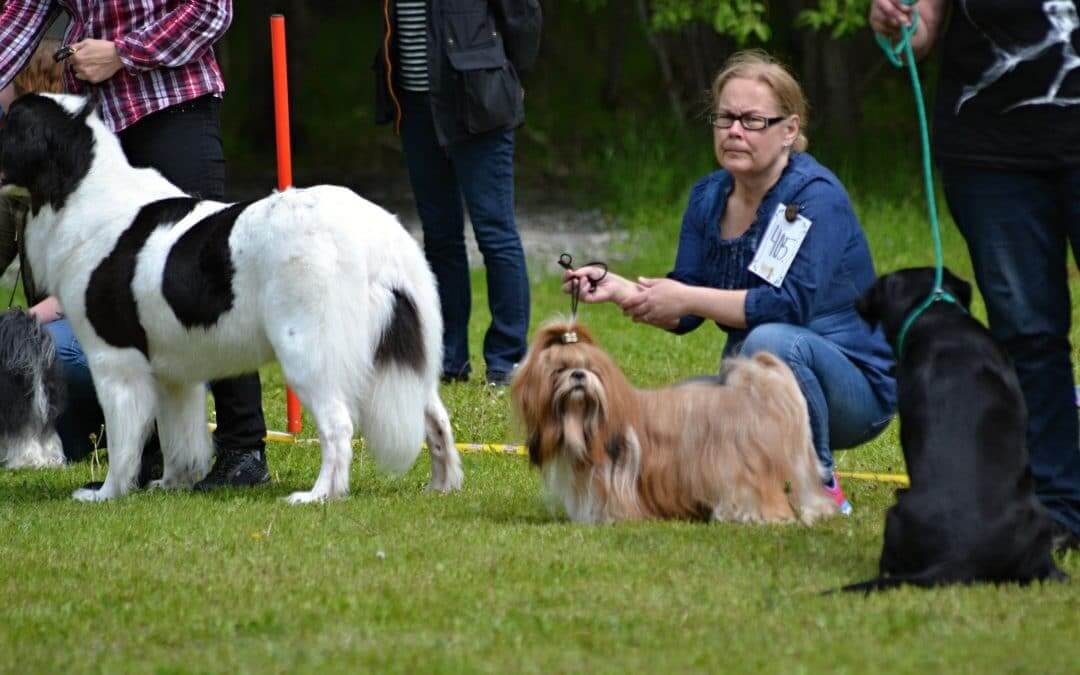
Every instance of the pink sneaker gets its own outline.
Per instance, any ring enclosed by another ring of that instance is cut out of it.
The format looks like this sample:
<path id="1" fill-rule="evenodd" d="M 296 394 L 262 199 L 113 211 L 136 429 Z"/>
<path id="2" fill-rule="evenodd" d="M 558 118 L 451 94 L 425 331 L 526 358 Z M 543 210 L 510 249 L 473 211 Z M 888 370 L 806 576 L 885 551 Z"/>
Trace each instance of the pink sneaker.
<path id="1" fill-rule="evenodd" d="M 850 515 L 852 512 L 852 507 L 850 503 L 846 498 L 843 492 L 835 472 L 828 483 L 824 486 L 827 493 L 837 504 L 842 515 Z"/>

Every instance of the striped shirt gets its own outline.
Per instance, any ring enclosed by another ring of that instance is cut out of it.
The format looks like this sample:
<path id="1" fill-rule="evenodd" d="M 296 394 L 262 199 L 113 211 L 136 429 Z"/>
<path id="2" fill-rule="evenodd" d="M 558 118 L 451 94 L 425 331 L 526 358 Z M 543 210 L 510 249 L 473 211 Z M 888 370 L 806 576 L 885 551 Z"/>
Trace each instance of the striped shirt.
<path id="1" fill-rule="evenodd" d="M 400 60 L 399 83 L 404 90 L 416 92 L 427 92 L 429 88 L 428 77 L 426 36 L 427 30 L 427 0 L 396 0 L 399 55 Z"/>
<path id="2" fill-rule="evenodd" d="M 65 0 L 3 0 L 0 9 L 0 88 L 6 86 L 28 61 L 52 20 L 64 8 L 72 16 L 64 38 L 64 45 L 86 39 L 113 40 L 123 67 L 109 79 L 95 85 L 76 79 L 69 67 L 64 71 L 67 91 L 97 96 L 104 121 L 116 133 L 149 114 L 209 94 L 222 96 L 225 85 L 211 46 L 225 33 L 232 20 L 231 0 Z"/>

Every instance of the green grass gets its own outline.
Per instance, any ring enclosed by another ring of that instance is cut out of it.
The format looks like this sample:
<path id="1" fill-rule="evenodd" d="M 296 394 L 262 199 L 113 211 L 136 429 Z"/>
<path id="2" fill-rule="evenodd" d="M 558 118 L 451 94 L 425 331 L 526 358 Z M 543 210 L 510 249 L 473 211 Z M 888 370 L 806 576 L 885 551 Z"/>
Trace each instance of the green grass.
<path id="1" fill-rule="evenodd" d="M 87 462 L 63 470 L 0 472 L 0 672 L 289 672 L 296 671 L 493 672 L 645 671 L 760 672 L 1074 672 L 1080 656 L 1076 622 L 1080 593 L 1077 585 L 902 590 L 868 598 L 820 593 L 875 574 L 884 511 L 892 502 L 892 486 L 851 480 L 844 484 L 856 513 L 811 528 L 654 523 L 591 527 L 569 524 L 547 511 L 535 471 L 520 457 L 466 454 L 466 489 L 450 496 L 427 494 L 427 458 L 400 479 L 379 475 L 362 452 L 355 456 L 350 498 L 323 506 L 290 507 L 279 498 L 312 485 L 320 458 L 313 446 L 276 444 L 269 447 L 273 484 L 255 489 L 214 493 L 139 493 L 117 502 L 95 505 L 71 502 L 70 491 L 103 470 Z M 604 197 L 634 235 L 618 271 L 661 275 L 670 265 L 685 190 L 708 159 L 654 151 L 647 162 L 619 162 Z M 888 163 L 848 170 L 841 162 L 881 271 L 932 260 L 917 179 Z M 637 385 L 652 386 L 716 369 L 723 336 L 711 325 L 681 338 L 629 323 L 610 307 L 582 306 L 581 315 Z M 520 442 L 505 393 L 475 383 L 442 388 L 459 442 Z M 871 444 L 837 455 L 841 470 L 903 471 L 894 425 Z M 554 261 L 534 261 L 531 268 L 534 324 L 569 311 L 568 298 L 559 294 Z M 276 430 L 285 428 L 280 372 L 263 369 L 267 420 Z M 488 318 L 482 272 L 475 273 L 471 344 L 477 353 Z M 961 240 L 945 221 L 946 261 L 963 276 L 971 276 Z M 1060 562 L 1074 577 L 1080 576 L 1080 555 L 1072 554 Z M 634 146 L 642 153 L 651 145 L 645 136 Z"/>

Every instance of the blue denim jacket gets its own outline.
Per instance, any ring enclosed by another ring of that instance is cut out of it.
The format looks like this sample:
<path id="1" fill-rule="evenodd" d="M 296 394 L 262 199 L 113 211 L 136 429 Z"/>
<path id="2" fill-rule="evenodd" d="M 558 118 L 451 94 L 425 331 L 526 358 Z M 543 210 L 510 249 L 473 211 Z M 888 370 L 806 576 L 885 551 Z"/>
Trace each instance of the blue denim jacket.
<path id="1" fill-rule="evenodd" d="M 692 285 L 726 289 L 748 289 L 744 308 L 748 329 L 735 329 L 720 325 L 728 334 L 727 353 L 744 340 L 750 328 L 767 323 L 781 323 L 804 326 L 833 342 L 864 373 L 882 402 L 894 407 L 896 398 L 892 353 L 880 330 L 873 330 L 855 311 L 854 302 L 876 277 L 866 239 L 846 193 L 838 178 L 807 153 L 793 153 L 778 182 L 766 193 L 750 228 L 738 238 L 721 239 L 720 222 L 734 181 L 727 171 L 719 170 L 701 179 L 693 188 L 683 218 L 675 267 L 668 277 Z M 747 269 L 777 205 L 794 203 L 799 205 L 799 213 L 813 223 L 780 287 L 776 288 Z M 698 316 L 685 316 L 674 331 L 681 334 L 697 328 L 704 320 Z"/>

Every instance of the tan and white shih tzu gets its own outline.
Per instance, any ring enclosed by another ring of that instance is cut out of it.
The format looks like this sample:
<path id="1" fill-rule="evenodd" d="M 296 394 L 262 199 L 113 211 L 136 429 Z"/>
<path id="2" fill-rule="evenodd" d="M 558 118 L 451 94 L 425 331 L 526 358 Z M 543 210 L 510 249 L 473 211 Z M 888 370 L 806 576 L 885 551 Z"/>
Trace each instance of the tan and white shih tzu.
<path id="1" fill-rule="evenodd" d="M 837 506 L 824 492 L 818 460 L 812 445 L 806 402 L 790 369 L 775 356 L 762 352 L 747 358 L 727 359 L 720 376 L 693 379 L 664 389 L 636 390 L 581 324 L 557 321 L 541 328 L 512 382 L 511 395 L 515 410 L 526 431 L 530 461 L 540 469 L 548 496 L 565 510 L 570 519 L 581 522 L 605 522 L 638 519 L 694 519 L 762 523 L 802 522 L 807 525 L 837 512 Z"/>

